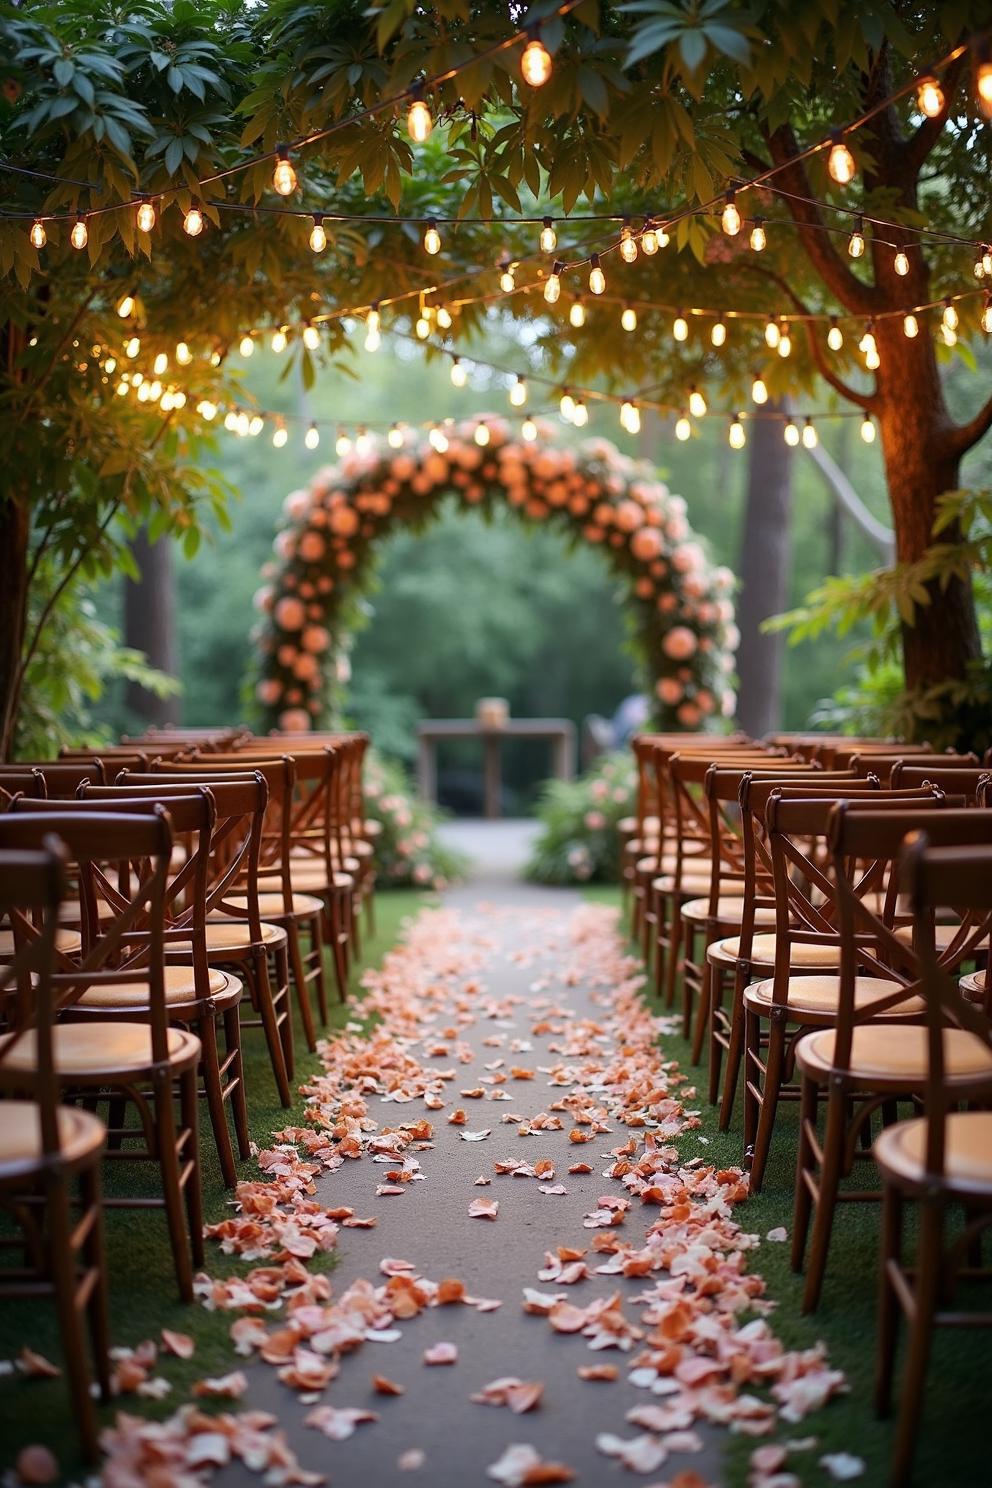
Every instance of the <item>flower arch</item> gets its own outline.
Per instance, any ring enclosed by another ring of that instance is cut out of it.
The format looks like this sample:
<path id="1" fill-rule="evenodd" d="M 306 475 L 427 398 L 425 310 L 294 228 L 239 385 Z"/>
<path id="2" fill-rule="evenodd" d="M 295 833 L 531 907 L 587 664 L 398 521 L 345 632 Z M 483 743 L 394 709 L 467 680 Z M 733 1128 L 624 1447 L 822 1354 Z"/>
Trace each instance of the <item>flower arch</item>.
<path id="1" fill-rule="evenodd" d="M 284 521 L 274 541 L 276 559 L 262 571 L 266 582 L 254 598 L 262 619 L 255 633 L 260 663 L 255 695 L 268 727 L 302 731 L 325 724 L 339 710 L 348 676 L 349 621 L 372 563 L 375 544 L 397 526 L 432 516 L 444 496 L 453 492 L 469 507 L 505 502 L 528 520 L 553 523 L 574 539 L 602 547 L 615 574 L 625 582 L 639 651 L 660 726 L 693 728 L 734 712 L 733 655 L 738 639 L 730 596 L 734 579 L 729 570 L 712 566 L 688 524 L 684 499 L 671 494 L 648 463 L 631 460 L 605 439 L 592 439 L 578 448 L 556 444 L 551 426 L 537 425 L 537 438 L 527 442 L 502 419 L 486 417 L 459 424 L 399 450 L 375 439 L 317 473 L 306 488 L 291 493 L 283 504 Z"/>

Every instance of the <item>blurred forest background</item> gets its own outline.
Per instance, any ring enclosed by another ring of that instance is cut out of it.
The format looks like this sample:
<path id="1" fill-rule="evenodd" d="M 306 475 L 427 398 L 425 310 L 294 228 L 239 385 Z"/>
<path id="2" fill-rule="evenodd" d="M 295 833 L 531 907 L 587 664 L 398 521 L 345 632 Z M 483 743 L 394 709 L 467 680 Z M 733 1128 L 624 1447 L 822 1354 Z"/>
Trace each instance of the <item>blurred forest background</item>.
<path id="1" fill-rule="evenodd" d="M 368 730 L 384 753 L 411 762 L 418 717 L 470 716 L 479 696 L 505 696 L 515 716 L 607 717 L 637 686 L 635 661 L 625 648 L 625 614 L 601 555 L 592 548 L 569 551 L 557 533 L 532 527 L 508 509 L 492 524 L 450 502 L 439 520 L 422 532 L 399 531 L 382 546 L 376 591 L 368 596 L 352 656 L 351 723 Z M 730 449 L 724 419 L 703 419 L 689 443 L 676 441 L 671 422 L 647 415 L 637 438 L 620 431 L 615 409 L 592 407 L 585 431 L 560 424 L 562 440 L 602 436 L 655 463 L 672 490 L 686 497 L 690 522 L 718 562 L 750 573 L 752 620 L 798 604 L 828 574 L 858 574 L 888 561 L 883 549 L 841 505 L 813 456 L 802 448 L 792 452 L 783 494 L 781 425 L 769 430 L 763 463 L 754 457 L 754 432 L 745 451 Z M 193 726 L 245 717 L 245 680 L 251 666 L 252 601 L 286 495 L 334 457 L 333 430 L 324 430 L 317 451 L 304 449 L 301 425 L 293 425 L 286 447 L 273 449 L 268 432 L 243 439 L 220 428 L 204 460 L 217 465 L 232 488 L 231 531 L 217 530 L 192 558 L 171 554 L 175 620 L 172 665 L 182 692 L 167 705 L 168 717 Z M 309 392 L 283 376 L 279 357 L 262 345 L 243 365 L 245 395 L 263 410 L 335 420 L 353 436 L 360 425 L 383 433 L 390 422 L 506 410 L 506 382 L 480 370 L 461 391 L 450 386 L 448 359 L 425 360 L 423 349 L 386 339 L 379 353 L 357 352 L 351 367 L 323 370 Z M 763 639 L 743 680 L 751 689 L 772 688 L 766 725 L 801 728 L 852 678 L 851 638 L 828 634 L 792 649 L 779 637 Z M 819 420 L 820 446 L 880 525 L 889 525 L 879 449 L 862 441 L 859 418 Z M 161 590 L 131 587 L 129 625 L 125 618 L 125 581 L 116 579 L 92 596 L 98 619 L 120 630 L 128 644 L 145 647 L 147 624 L 156 627 Z M 547 766 L 542 744 L 508 746 L 505 767 L 509 810 L 527 809 Z M 442 760 L 443 798 L 459 810 L 471 810 L 479 772 L 478 751 L 454 744 Z M 122 732 L 139 725 L 120 680 L 94 706 L 92 722 Z M 952 408 L 974 403 L 973 371 L 958 360 L 949 374 Z M 990 483 L 992 454 L 979 448 L 966 471 L 971 485 Z M 511 347 L 495 334 L 478 354 L 512 367 Z M 776 654 L 782 658 L 778 684 L 772 678 Z"/>

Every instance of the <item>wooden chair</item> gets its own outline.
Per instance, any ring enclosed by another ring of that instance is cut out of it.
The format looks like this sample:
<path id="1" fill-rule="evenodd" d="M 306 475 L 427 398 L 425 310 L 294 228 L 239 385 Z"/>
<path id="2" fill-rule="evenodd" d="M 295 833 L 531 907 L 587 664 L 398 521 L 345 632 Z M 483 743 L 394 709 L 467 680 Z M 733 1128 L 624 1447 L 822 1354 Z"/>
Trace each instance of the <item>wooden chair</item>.
<path id="1" fill-rule="evenodd" d="M 899 766 L 917 768 L 930 767 L 935 771 L 943 773 L 958 769 L 974 769 L 980 764 L 975 754 L 959 755 L 949 753 L 919 752 L 906 755 L 898 751 L 877 751 L 853 752 L 845 762 L 859 774 L 876 773 L 884 785 L 897 784 L 891 778 L 892 771 Z"/>
<path id="2" fill-rule="evenodd" d="M 101 759 L 89 757 L 84 761 L 64 761 L 32 762 L 5 767 L 6 771 L 39 771 L 44 778 L 46 797 L 53 799 L 73 799 L 81 782 L 88 780 L 98 783 L 106 783 L 106 773 Z"/>
<path id="3" fill-rule="evenodd" d="M 922 828 L 931 843 L 992 845 L 992 813 L 967 809 L 907 808 L 896 812 L 841 802 L 833 808 L 828 825 L 841 952 L 839 995 L 834 1025 L 803 1036 L 795 1046 L 795 1061 L 801 1076 L 800 1127 L 792 1253 L 793 1269 L 802 1271 L 811 1216 L 813 1223 L 802 1310 L 813 1311 L 819 1303 L 837 1203 L 870 1202 L 881 1196 L 872 1189 L 842 1190 L 840 1184 L 859 1163 L 870 1163 L 871 1120 L 880 1110 L 887 1121 L 894 1120 L 897 1102 L 922 1098 L 926 1080 L 927 1059 L 918 955 L 896 928 L 898 889 L 896 866 L 905 835 Z M 992 1056 L 964 1030 L 948 1031 L 944 1051 L 946 1080 L 951 1088 L 986 1067 L 992 1076 Z M 945 971 L 970 958 L 977 948 L 971 926 L 959 919 L 939 958 Z M 868 1004 L 862 995 L 866 977 L 889 980 L 891 996 Z M 823 1136 L 819 1125 L 820 1103 L 825 1102 Z"/>
<path id="4" fill-rule="evenodd" d="M 889 782 L 893 789 L 918 788 L 929 784 L 949 794 L 964 795 L 969 805 L 977 805 L 984 785 L 992 779 L 986 767 L 958 763 L 958 760 L 947 760 L 939 767 L 921 765 L 914 759 L 900 759 L 893 766 L 889 776 Z"/>
<path id="5" fill-rule="evenodd" d="M 106 1100 L 115 1111 L 121 1102 L 137 1110 L 139 1127 L 109 1124 L 107 1161 L 155 1162 L 161 1177 L 161 1195 L 104 1197 L 104 1207 L 163 1208 L 166 1214 L 179 1292 L 183 1300 L 192 1301 L 193 1266 L 203 1264 L 203 1224 L 198 1145 L 197 1069 L 202 1053 L 198 1037 L 168 1023 L 168 994 L 174 983 L 167 980 L 164 951 L 165 890 L 173 844 L 169 817 L 161 805 L 136 814 L 95 810 L 76 801 L 38 809 L 39 803 L 20 800 L 0 818 L 0 850 L 39 851 L 53 833 L 65 844 L 70 869 L 75 868 L 81 904 L 82 948 L 76 959 L 56 950 L 51 979 L 58 1019 L 52 1031 L 52 1062 L 60 1090 L 93 1107 Z M 11 1077 L 30 1077 L 39 1064 L 34 1040 L 24 1037 L 4 1054 Z M 111 909 L 109 920 L 99 913 L 101 902 Z"/>
<path id="6" fill-rule="evenodd" d="M 915 1440 L 925 1408 L 925 1388 L 933 1333 L 939 1327 L 991 1327 L 992 1314 L 953 1307 L 955 1289 L 967 1275 L 989 1279 L 990 1271 L 971 1266 L 982 1235 L 992 1224 L 992 1079 L 986 1064 L 970 1083 L 950 1078 L 946 1057 L 948 1034 L 964 1029 L 988 1051 L 992 1046 L 992 1024 L 959 994 L 937 951 L 932 931 L 936 911 L 949 906 L 988 930 L 992 908 L 992 848 L 983 847 L 931 847 L 925 830 L 907 841 L 902 880 L 910 895 L 917 927 L 927 1032 L 927 1066 L 923 1116 L 887 1127 L 875 1141 L 874 1154 L 884 1185 L 875 1406 L 884 1415 L 890 1410 L 899 1321 L 904 1315 L 908 1325 L 907 1355 L 900 1388 L 898 1419 L 889 1469 L 889 1488 L 905 1488 L 910 1479 Z M 904 1263 L 904 1209 L 909 1202 L 915 1204 L 919 1223 L 914 1267 Z M 963 1229 L 949 1234 L 948 1221 L 952 1209 L 963 1213 Z"/>
<path id="7" fill-rule="evenodd" d="M 100 1454 L 85 1334 L 87 1330 L 101 1401 L 109 1401 L 111 1391 L 107 1319 L 107 1288 L 100 1181 L 106 1129 L 96 1116 L 75 1106 L 61 1105 L 52 1049 L 53 992 L 51 978 L 58 927 L 58 905 L 65 887 L 65 854 L 58 839 L 48 834 L 37 849 L 0 850 L 0 913 L 10 918 L 17 947 L 8 965 L 0 966 L 0 1003 L 5 1031 L 0 1042 L 0 1205 L 17 1226 L 22 1240 L 6 1235 L 3 1244 L 23 1247 L 23 1264 L 0 1266 L 0 1299 L 54 1297 L 74 1417 L 86 1460 L 95 1464 Z M 19 1045 L 32 1047 L 33 1059 L 13 1070 L 9 1067 Z"/>

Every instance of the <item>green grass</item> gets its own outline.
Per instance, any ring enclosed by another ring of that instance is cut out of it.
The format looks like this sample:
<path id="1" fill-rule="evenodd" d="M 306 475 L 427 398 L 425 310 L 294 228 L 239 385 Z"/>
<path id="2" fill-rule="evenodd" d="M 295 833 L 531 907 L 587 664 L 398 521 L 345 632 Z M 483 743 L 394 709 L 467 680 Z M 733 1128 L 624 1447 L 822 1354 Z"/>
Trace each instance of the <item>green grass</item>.
<path id="1" fill-rule="evenodd" d="M 158 1340 L 162 1327 L 189 1334 L 196 1340 L 196 1352 L 189 1362 L 162 1354 L 156 1372 L 171 1381 L 173 1392 L 160 1403 L 128 1395 L 121 1404 L 123 1409 L 148 1416 L 169 1414 L 184 1400 L 193 1382 L 208 1375 L 229 1372 L 238 1362 L 229 1342 L 231 1315 L 182 1304 L 177 1296 L 164 1216 L 160 1211 L 143 1212 L 116 1210 L 107 1214 L 107 1250 L 110 1287 L 110 1323 L 112 1344 L 132 1347 L 149 1338 Z M 0 1378 L 0 1472 L 11 1465 L 22 1445 L 42 1441 L 57 1453 L 64 1473 L 70 1478 L 82 1472 L 65 1381 L 29 1380 L 18 1374 Z M 337 1005 L 332 974 L 328 966 L 331 1026 L 340 1027 L 355 1009 L 360 970 L 378 964 L 398 938 L 403 920 L 433 900 L 432 896 L 413 890 L 388 890 L 376 895 L 376 935 L 364 938 L 362 966 L 353 973 L 350 1003 Z M 260 1030 L 247 1030 L 244 1037 L 245 1076 L 252 1136 L 261 1147 L 266 1145 L 272 1132 L 298 1120 L 300 1108 L 285 1112 L 276 1099 L 266 1047 Z M 53 1305 L 43 1300 L 5 1303 L 0 1312 L 0 1360 L 14 1359 L 25 1343 L 57 1363 L 62 1361 Z M 224 1218 L 231 1195 L 223 1186 L 205 1111 L 201 1113 L 201 1145 L 205 1219 L 211 1222 Z M 114 1192 L 147 1192 L 158 1170 L 151 1165 L 122 1164 L 104 1180 Z M 302 1084 L 320 1065 L 307 1051 L 297 1013 L 295 1022 L 296 1070 L 294 1084 Z M 216 1245 L 207 1242 L 206 1269 L 213 1276 L 249 1270 L 249 1264 L 224 1256 Z M 241 1169 L 244 1178 L 258 1175 L 251 1159 Z M 105 1408 L 101 1419 L 110 1423 L 118 1405 Z"/>
<path id="2" fill-rule="evenodd" d="M 832 1481 L 817 1463 L 822 1453 L 846 1451 L 864 1458 L 868 1466 L 860 1484 L 885 1485 L 893 1430 L 893 1420 L 878 1421 L 872 1407 L 878 1284 L 879 1208 L 874 1204 L 842 1205 L 836 1218 L 827 1277 L 820 1309 L 810 1318 L 800 1314 L 802 1279 L 790 1270 L 789 1244 L 764 1243 L 751 1262 L 766 1281 L 768 1294 L 778 1304 L 770 1322 L 788 1348 L 806 1349 L 824 1340 L 832 1363 L 846 1373 L 851 1391 L 796 1428 L 783 1427 L 779 1438 L 817 1436 L 816 1451 L 792 1456 L 788 1465 L 808 1488 L 820 1488 Z M 992 1339 L 987 1329 L 940 1330 L 930 1365 L 924 1414 L 915 1460 L 914 1481 L 942 1488 L 979 1488 L 992 1482 L 987 1418 L 983 1414 L 992 1366 Z M 792 1236 L 797 1108 L 791 1104 L 780 1108 L 771 1157 L 762 1190 L 737 1213 L 740 1224 L 761 1236 L 782 1224 Z M 740 1163 L 742 1155 L 741 1101 L 738 1097 L 734 1123 L 727 1133 L 719 1132 L 715 1109 L 706 1102 L 706 1071 L 693 1069 L 689 1043 L 667 1034 L 663 1045 L 699 1090 L 697 1099 L 684 1090 L 687 1106 L 701 1112 L 702 1128 L 684 1138 L 682 1150 L 722 1166 Z M 752 1441 L 731 1438 L 727 1448 L 726 1484 L 744 1485 Z M 618 906 L 619 889 L 595 885 L 584 892 L 589 901 Z M 987 1311 L 992 1302 L 987 1285 L 971 1294 Z M 898 1401 L 901 1355 L 895 1379 L 894 1399 Z"/>

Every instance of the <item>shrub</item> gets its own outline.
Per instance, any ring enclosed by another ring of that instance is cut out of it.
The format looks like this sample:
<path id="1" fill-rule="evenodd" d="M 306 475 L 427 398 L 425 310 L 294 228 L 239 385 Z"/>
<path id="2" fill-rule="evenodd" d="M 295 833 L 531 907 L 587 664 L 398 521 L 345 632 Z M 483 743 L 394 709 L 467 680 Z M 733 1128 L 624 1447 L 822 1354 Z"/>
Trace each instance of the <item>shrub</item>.
<path id="1" fill-rule="evenodd" d="M 616 881 L 619 877 L 618 825 L 621 818 L 634 812 L 637 775 L 632 754 L 627 750 L 606 755 L 576 781 L 548 781 L 538 809 L 541 830 L 525 872 L 534 881 L 556 884 L 595 881 Z"/>

